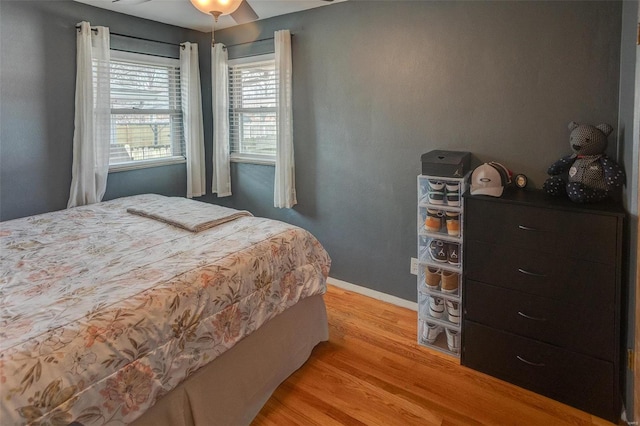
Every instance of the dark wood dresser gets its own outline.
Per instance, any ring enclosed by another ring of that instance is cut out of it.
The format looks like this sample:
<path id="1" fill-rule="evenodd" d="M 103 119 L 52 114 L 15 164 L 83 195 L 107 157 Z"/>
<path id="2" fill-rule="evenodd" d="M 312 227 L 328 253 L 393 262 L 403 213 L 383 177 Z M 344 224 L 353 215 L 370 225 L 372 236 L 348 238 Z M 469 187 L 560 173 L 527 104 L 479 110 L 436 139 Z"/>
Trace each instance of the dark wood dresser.
<path id="1" fill-rule="evenodd" d="M 554 199 L 539 191 L 512 190 L 505 192 L 501 198 L 465 194 L 463 262 L 465 266 L 463 292 L 462 364 L 615 422 L 620 418 L 621 347 L 620 316 L 622 243 L 624 214 L 620 207 L 605 204 L 579 205 L 564 199 Z"/>

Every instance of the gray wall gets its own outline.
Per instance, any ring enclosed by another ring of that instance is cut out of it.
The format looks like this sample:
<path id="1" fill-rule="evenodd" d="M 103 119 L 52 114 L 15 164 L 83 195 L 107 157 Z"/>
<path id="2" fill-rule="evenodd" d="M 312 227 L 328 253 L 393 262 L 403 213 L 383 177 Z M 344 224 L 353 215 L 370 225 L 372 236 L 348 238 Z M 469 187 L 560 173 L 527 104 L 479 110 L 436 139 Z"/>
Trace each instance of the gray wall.
<path id="1" fill-rule="evenodd" d="M 76 37 L 74 26 L 84 19 L 95 25 L 109 26 L 112 32 L 175 43 L 186 41 L 199 42 L 204 50 L 203 65 L 209 63 L 210 55 L 208 47 L 210 35 L 111 12 L 70 1 L 11 1 L 1 0 L 0 8 L 0 221 L 8 219 L 66 208 L 71 180 L 72 149 L 74 112 Z M 153 192 L 171 195 L 186 195 L 186 169 L 184 165 L 109 174 L 105 199 L 144 192 Z M 112 37 L 112 45 L 147 53 L 178 54 L 178 47 L 168 48 L 164 45 L 135 41 L 120 37 Z M 209 121 L 208 135 L 212 125 Z"/>
<path id="2" fill-rule="evenodd" d="M 288 15 L 216 32 L 216 39 L 229 45 L 271 36 L 275 29 L 289 28 L 293 34 L 294 135 L 298 204 L 293 211 L 273 209 L 273 167 L 235 164 L 232 174 L 233 197 L 218 202 L 299 224 L 315 233 L 333 256 L 331 276 L 407 299 L 416 300 L 415 278 L 409 274 L 409 258 L 416 255 L 416 175 L 420 173 L 420 154 L 435 149 L 468 150 L 480 161 L 495 160 L 529 176 L 534 185 L 541 186 L 548 165 L 569 152 L 567 124 L 570 120 L 617 125 L 621 2 L 489 2 L 351 1 L 296 14 Z M 230 50 L 230 57 L 246 54 L 247 46 Z M 609 153 L 616 155 L 615 136 L 610 138 Z"/>
<path id="3" fill-rule="evenodd" d="M 627 305 L 625 310 L 628 327 L 626 331 L 626 348 L 633 348 L 635 335 L 635 316 L 639 313 L 635 312 L 635 302 L 637 287 L 635 272 L 638 260 L 637 244 L 638 238 L 638 184 L 640 141 L 638 137 L 640 130 L 638 120 L 640 113 L 638 103 L 640 99 L 640 84 L 637 67 L 638 62 L 637 31 L 637 26 L 640 21 L 639 12 L 639 0 L 624 1 L 622 16 L 621 63 L 620 84 L 620 99 L 618 131 L 619 135 L 619 162 L 624 165 L 627 176 L 627 184 L 624 195 L 623 200 L 628 216 L 628 237 L 625 251 L 628 259 L 626 280 L 628 284 Z M 633 395 L 634 383 L 632 371 L 627 370 L 626 383 L 627 396 L 626 401 L 627 412 L 630 417 L 633 412 Z"/>

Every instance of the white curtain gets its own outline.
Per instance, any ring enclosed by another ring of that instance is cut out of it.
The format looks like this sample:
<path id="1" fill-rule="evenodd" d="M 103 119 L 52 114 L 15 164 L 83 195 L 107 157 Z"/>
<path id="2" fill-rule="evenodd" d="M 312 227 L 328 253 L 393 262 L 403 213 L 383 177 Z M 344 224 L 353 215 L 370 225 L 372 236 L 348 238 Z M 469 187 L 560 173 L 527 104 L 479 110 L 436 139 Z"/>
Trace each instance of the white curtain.
<path id="1" fill-rule="evenodd" d="M 212 96 L 213 118 L 213 163 L 212 192 L 218 195 L 218 197 L 232 196 L 231 189 L 230 166 L 229 137 L 229 105 L 228 82 L 228 60 L 226 48 L 220 43 L 216 43 L 212 49 Z"/>
<path id="2" fill-rule="evenodd" d="M 180 56 L 181 97 L 183 113 L 184 141 L 185 140 L 187 172 L 187 198 L 198 197 L 206 193 L 204 150 L 204 138 L 202 104 L 201 86 L 198 55 L 198 44 L 186 42 L 181 44 Z"/>
<path id="3" fill-rule="evenodd" d="M 293 138 L 292 107 L 292 70 L 291 47 L 291 37 L 289 29 L 274 32 L 275 56 L 276 72 L 279 80 L 277 106 L 277 132 L 274 195 L 274 206 L 280 208 L 290 208 L 297 204 L 296 195 Z"/>
<path id="4" fill-rule="evenodd" d="M 101 201 L 106 189 L 109 165 L 110 141 L 110 48 L 109 28 L 105 27 L 96 27 L 92 30 L 89 22 L 81 22 L 77 35 L 77 62 L 73 151 L 72 180 L 67 208 L 95 203 Z"/>

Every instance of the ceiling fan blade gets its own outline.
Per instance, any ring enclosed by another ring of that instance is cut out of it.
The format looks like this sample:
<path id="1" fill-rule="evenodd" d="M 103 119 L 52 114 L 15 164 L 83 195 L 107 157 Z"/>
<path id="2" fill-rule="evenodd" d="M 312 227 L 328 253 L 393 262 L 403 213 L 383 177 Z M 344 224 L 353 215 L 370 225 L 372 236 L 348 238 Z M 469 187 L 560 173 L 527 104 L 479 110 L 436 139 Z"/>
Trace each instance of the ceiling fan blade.
<path id="1" fill-rule="evenodd" d="M 254 21 L 259 19 L 258 15 L 247 1 L 248 0 L 243 0 L 237 10 L 231 13 L 231 17 L 237 22 L 235 23 L 241 24 Z"/>
<path id="2" fill-rule="evenodd" d="M 152 0 L 112 0 L 112 3 L 117 3 L 125 5 L 135 5 L 145 3 Z"/>

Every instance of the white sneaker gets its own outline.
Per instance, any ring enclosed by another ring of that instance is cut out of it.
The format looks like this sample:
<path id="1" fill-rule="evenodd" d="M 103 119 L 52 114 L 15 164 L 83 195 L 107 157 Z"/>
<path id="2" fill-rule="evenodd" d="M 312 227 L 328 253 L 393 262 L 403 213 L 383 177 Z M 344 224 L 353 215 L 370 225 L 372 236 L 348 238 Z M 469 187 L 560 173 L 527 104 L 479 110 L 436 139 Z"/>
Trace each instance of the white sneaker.
<path id="1" fill-rule="evenodd" d="M 448 328 L 444 331 L 446 331 L 447 340 L 447 344 L 450 351 L 455 353 L 459 353 L 460 349 L 460 336 L 458 331 L 449 329 Z"/>
<path id="2" fill-rule="evenodd" d="M 439 319 L 443 317 L 444 313 L 444 303 L 443 298 L 430 296 L 429 299 L 429 315 L 434 318 L 438 318 Z"/>
<path id="3" fill-rule="evenodd" d="M 450 206 L 460 206 L 460 182 L 447 182 L 446 185 L 446 196 L 445 194 L 446 203 Z"/>
<path id="4" fill-rule="evenodd" d="M 460 318 L 459 303 L 450 300 L 446 300 L 446 308 L 448 316 L 448 320 L 453 323 L 457 325 L 460 323 Z"/>
<path id="5" fill-rule="evenodd" d="M 432 344 L 443 330 L 442 326 L 437 325 L 432 323 L 428 323 L 424 322 L 423 325 L 423 335 L 422 337 L 424 342 Z"/>
<path id="6" fill-rule="evenodd" d="M 427 199 L 430 204 L 441 205 L 446 204 L 446 197 L 445 192 L 446 186 L 445 182 L 431 179 L 428 182 L 428 190 Z"/>

